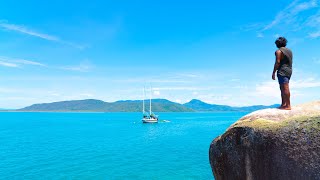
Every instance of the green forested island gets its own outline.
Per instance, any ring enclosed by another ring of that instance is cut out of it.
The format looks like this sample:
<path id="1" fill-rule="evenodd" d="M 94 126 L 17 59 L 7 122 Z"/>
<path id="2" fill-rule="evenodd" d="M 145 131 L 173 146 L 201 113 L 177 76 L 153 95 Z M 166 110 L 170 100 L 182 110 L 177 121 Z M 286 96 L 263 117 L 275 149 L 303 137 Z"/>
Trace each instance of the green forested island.
<path id="1" fill-rule="evenodd" d="M 105 102 L 100 100 L 90 99 L 80 100 L 63 101 L 50 103 L 34 104 L 30 106 L 20 109 L 14 111 L 41 112 L 142 112 L 142 100 L 124 100 L 113 102 Z M 256 106 L 238 107 L 227 106 L 225 105 L 209 104 L 196 99 L 194 99 L 187 103 L 183 104 L 176 103 L 165 99 L 152 99 L 152 111 L 157 112 L 201 112 L 234 111 L 252 111 L 260 109 L 269 108 L 273 108 L 279 105 L 264 106 L 260 105 Z M 146 100 L 145 103 L 147 112 L 149 109 L 149 100 Z"/>

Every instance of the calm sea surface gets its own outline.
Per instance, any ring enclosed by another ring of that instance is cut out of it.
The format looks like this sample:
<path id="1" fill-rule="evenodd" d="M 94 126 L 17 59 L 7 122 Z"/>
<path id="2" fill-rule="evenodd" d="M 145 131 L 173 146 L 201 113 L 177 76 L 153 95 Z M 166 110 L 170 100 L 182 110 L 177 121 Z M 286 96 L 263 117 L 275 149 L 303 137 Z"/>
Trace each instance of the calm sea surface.
<path id="1" fill-rule="evenodd" d="M 0 113 L 0 179 L 120 179 L 139 179 L 143 180 L 162 179 L 166 180 L 193 179 L 213 179 L 213 177 L 208 159 L 208 152 L 211 141 L 226 130 L 228 126 L 247 113 L 231 112 L 225 113 L 160 113 L 160 119 L 171 121 L 154 124 L 141 124 L 141 113 Z"/>

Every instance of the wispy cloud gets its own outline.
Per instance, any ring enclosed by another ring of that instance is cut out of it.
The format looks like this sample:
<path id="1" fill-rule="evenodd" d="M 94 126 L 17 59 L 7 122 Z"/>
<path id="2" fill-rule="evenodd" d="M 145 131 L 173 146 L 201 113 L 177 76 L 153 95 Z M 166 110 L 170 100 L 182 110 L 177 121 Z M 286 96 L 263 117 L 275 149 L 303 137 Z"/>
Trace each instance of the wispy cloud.
<path id="1" fill-rule="evenodd" d="M 17 59 L 12 61 L 15 62 L 19 64 L 31 65 L 40 66 L 46 67 L 46 65 L 38 62 L 28 60 L 22 59 Z"/>
<path id="2" fill-rule="evenodd" d="M 160 91 L 153 91 L 153 95 L 158 96 L 160 95 Z"/>
<path id="3" fill-rule="evenodd" d="M 242 79 L 236 78 L 234 78 L 229 81 L 233 82 L 238 82 Z"/>
<path id="4" fill-rule="evenodd" d="M 11 67 L 15 68 L 18 67 L 19 67 L 19 65 L 14 63 L 4 62 L 5 61 L 0 61 L 0 66 Z"/>
<path id="5" fill-rule="evenodd" d="M 37 32 L 33 30 L 31 30 L 23 26 L 1 22 L 0 24 L 0 28 L 1 27 L 5 29 L 18 32 L 29 35 L 33 36 L 47 40 L 52 41 L 59 41 L 61 40 L 57 37 L 42 33 Z"/>
<path id="6" fill-rule="evenodd" d="M 129 83 L 139 83 L 143 82 L 158 83 L 188 83 L 192 82 L 188 80 L 172 79 L 166 78 L 161 79 L 155 78 L 149 77 L 151 78 L 133 78 L 119 79 L 115 79 L 111 80 L 114 82 Z"/>
<path id="7" fill-rule="evenodd" d="M 317 13 L 309 17 L 306 22 L 305 25 L 313 27 L 318 27 L 320 24 L 320 11 L 317 12 Z"/>
<path id="8" fill-rule="evenodd" d="M 61 67 L 61 69 L 73 71 L 84 72 L 88 72 L 90 69 L 90 67 L 86 65 L 76 65 L 78 66 L 73 66 Z"/>
<path id="9" fill-rule="evenodd" d="M 260 97 L 267 97 L 278 98 L 280 93 L 280 91 L 278 87 L 278 83 L 277 81 L 273 81 L 269 80 L 271 81 L 267 81 L 257 84 L 255 90 L 249 93 L 253 96 Z M 320 80 L 319 82 L 316 78 L 310 77 L 307 78 L 301 79 L 295 79 L 290 81 L 290 90 L 296 95 L 300 95 L 304 93 L 300 93 L 310 88 L 319 88 L 320 86 Z"/>
<path id="10" fill-rule="evenodd" d="M 63 40 L 60 38 L 56 36 L 50 35 L 45 33 L 41 33 L 39 32 L 26 27 L 26 26 L 19 25 L 7 23 L 6 21 L 0 20 L 0 28 L 11 31 L 13 31 L 28 35 L 32 36 L 46 40 L 68 45 L 79 49 L 83 49 L 85 47 L 74 43 Z"/>
<path id="11" fill-rule="evenodd" d="M 315 15 L 313 11 L 309 11 L 316 8 L 317 9 L 319 0 L 310 0 L 306 1 L 298 0 L 293 0 L 290 4 L 277 13 L 271 22 L 265 23 L 253 23 L 255 24 L 245 26 L 242 30 L 247 31 L 256 31 L 256 36 L 259 38 L 263 37 L 266 32 L 273 29 L 281 29 L 282 33 L 294 32 L 296 31 L 303 30 L 305 35 L 307 33 L 309 38 L 316 38 L 320 37 L 320 31 L 319 27 L 320 23 L 320 10 Z M 309 15 L 306 14 L 307 10 L 309 13 Z M 300 16 L 304 16 L 303 18 Z M 282 28 L 285 27 L 285 29 Z"/>
<path id="12" fill-rule="evenodd" d="M 241 27 L 240 26 L 240 30 L 245 31 L 251 31 L 259 29 L 261 29 L 262 25 L 263 26 L 265 25 L 261 23 L 252 23 L 250 24 L 245 25 Z"/>
<path id="13" fill-rule="evenodd" d="M 60 69 L 72 71 L 84 72 L 88 72 L 93 68 L 93 64 L 92 66 L 90 62 L 89 64 L 89 61 L 83 61 L 85 62 L 81 62 L 79 65 L 69 66 L 65 66 L 60 68 Z"/>
<path id="14" fill-rule="evenodd" d="M 291 10 L 293 6 L 294 7 L 297 4 L 298 0 L 295 0 L 290 4 L 283 10 L 278 13 L 275 17 L 273 21 L 265 26 L 262 30 L 263 31 L 270 29 L 281 22 L 282 21 L 287 17 L 291 19 L 290 17 L 292 17 L 292 14 L 290 13 L 288 13 L 288 11 L 290 12 L 290 8 Z"/>
<path id="15" fill-rule="evenodd" d="M 257 84 L 254 92 L 252 92 L 252 94 L 259 97 L 260 96 L 273 97 L 277 97 L 279 96 L 279 92 L 280 92 L 278 88 L 277 89 L 278 85 L 276 81 L 265 81 L 267 82 L 263 82 L 259 84 Z"/>
<path id="16" fill-rule="evenodd" d="M 180 77 L 186 78 L 184 77 L 191 78 L 195 78 L 202 77 L 200 75 L 191 73 L 181 73 L 177 74 L 177 77 L 182 78 Z"/>
<path id="17" fill-rule="evenodd" d="M 187 90 L 192 91 L 201 90 L 201 88 L 195 87 L 156 87 L 152 89 L 159 91 L 161 90 L 162 91 L 174 91 Z"/>
<path id="18" fill-rule="evenodd" d="M 318 5 L 318 4 L 317 0 L 311 0 L 307 2 L 301 2 L 303 3 L 295 4 L 297 5 L 293 7 L 292 13 L 295 14 L 293 13 L 298 13 L 302 11 L 317 7 Z"/>
<path id="19" fill-rule="evenodd" d="M 182 91 L 180 90 L 189 91 L 203 91 L 217 89 L 222 88 L 220 87 L 209 86 L 207 87 L 197 87 L 185 86 L 187 87 L 183 86 L 178 86 L 174 87 L 156 87 L 152 89 L 156 90 L 171 91 Z"/>
<path id="20" fill-rule="evenodd" d="M 94 97 L 94 95 L 90 93 L 81 93 L 80 92 L 79 97 L 84 97 L 89 98 Z"/>
<path id="21" fill-rule="evenodd" d="M 277 25 L 281 23 L 283 23 L 287 24 L 292 23 L 296 21 L 296 17 L 300 12 L 305 11 L 309 9 L 314 8 L 318 6 L 317 1 L 318 0 L 313 0 L 306 2 L 300 2 L 297 0 L 295 0 L 290 4 L 283 10 L 278 13 L 272 22 L 266 25 L 262 30 L 263 31 L 270 29 Z"/>
<path id="22" fill-rule="evenodd" d="M 320 87 L 320 81 L 318 81 L 314 78 L 309 78 L 302 80 L 292 81 L 291 86 L 293 89 L 297 89 L 312 88 Z"/>
<path id="23" fill-rule="evenodd" d="M 24 59 L 11 58 L 7 57 L 0 56 L 0 66 L 3 66 L 16 68 L 21 67 L 23 65 L 28 65 L 39 66 L 46 67 L 46 65 L 38 62 Z"/>

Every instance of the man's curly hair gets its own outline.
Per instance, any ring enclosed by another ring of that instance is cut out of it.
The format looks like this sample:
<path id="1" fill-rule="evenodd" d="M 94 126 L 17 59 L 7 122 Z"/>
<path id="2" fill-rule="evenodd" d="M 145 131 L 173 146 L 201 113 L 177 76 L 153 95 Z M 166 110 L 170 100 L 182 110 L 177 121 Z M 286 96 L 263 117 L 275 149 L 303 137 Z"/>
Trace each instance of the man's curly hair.
<path id="1" fill-rule="evenodd" d="M 277 40 L 275 42 L 275 43 L 278 48 L 285 47 L 286 47 L 288 41 L 287 40 L 285 37 L 281 37 L 277 38 Z"/>

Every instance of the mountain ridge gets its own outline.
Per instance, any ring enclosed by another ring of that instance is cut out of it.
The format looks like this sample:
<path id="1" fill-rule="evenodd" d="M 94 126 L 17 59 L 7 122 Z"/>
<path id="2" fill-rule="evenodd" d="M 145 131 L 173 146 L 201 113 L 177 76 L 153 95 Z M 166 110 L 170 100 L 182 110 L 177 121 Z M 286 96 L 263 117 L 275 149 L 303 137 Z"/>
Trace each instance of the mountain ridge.
<path id="1" fill-rule="evenodd" d="M 142 100 L 121 100 L 113 102 L 106 102 L 101 100 L 93 99 L 85 99 L 83 100 L 75 100 L 61 101 L 49 103 L 42 103 L 34 104 L 14 111 L 39 112 L 102 112 L 142 112 Z M 236 111 L 252 111 L 267 108 L 272 108 L 278 106 L 277 104 L 269 106 L 258 105 L 239 107 L 235 107 L 226 105 L 210 104 L 197 99 L 193 99 L 187 103 L 181 104 L 165 99 L 152 99 L 152 111 L 157 112 L 197 112 Z M 145 102 L 146 111 L 149 111 L 149 98 Z"/>

